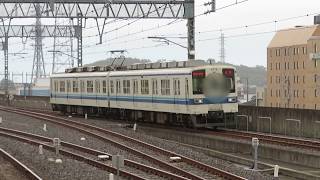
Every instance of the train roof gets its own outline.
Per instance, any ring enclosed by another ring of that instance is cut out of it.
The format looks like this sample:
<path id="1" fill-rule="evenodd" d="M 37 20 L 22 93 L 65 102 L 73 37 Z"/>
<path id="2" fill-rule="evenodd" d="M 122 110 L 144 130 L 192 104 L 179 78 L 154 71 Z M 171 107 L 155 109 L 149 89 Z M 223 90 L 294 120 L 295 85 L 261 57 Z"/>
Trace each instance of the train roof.
<path id="1" fill-rule="evenodd" d="M 88 72 L 68 73 L 60 73 L 51 75 L 51 78 L 63 78 L 84 77 L 104 77 L 108 76 L 112 77 L 117 76 L 133 76 L 154 75 L 159 75 L 159 74 L 163 75 L 184 74 L 188 74 L 195 70 L 200 69 L 211 67 L 220 68 L 234 68 L 233 66 L 225 65 L 205 65 L 203 66 L 192 67 L 180 68 L 174 68 L 154 69 L 133 70 L 117 71 L 96 72 Z"/>

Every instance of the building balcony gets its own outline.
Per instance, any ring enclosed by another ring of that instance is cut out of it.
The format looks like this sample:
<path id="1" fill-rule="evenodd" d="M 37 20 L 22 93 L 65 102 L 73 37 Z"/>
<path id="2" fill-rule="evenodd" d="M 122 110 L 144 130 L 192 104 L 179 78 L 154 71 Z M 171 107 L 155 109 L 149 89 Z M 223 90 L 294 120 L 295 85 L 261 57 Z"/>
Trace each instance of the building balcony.
<path id="1" fill-rule="evenodd" d="M 320 53 L 310 53 L 310 59 L 313 60 L 320 60 Z"/>

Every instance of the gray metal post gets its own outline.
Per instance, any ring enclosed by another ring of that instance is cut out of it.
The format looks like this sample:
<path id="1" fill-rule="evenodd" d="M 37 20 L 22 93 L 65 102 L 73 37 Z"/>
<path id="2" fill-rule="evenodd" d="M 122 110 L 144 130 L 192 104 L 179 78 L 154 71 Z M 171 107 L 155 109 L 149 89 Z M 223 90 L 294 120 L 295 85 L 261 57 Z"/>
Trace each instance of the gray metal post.
<path id="1" fill-rule="evenodd" d="M 185 6 L 187 7 L 186 9 L 188 10 L 185 15 L 189 16 L 188 17 L 187 25 L 188 33 L 188 60 L 195 60 L 195 15 L 194 0 L 190 0 L 188 1 L 194 4 L 191 6 Z"/>
<path id="2" fill-rule="evenodd" d="M 8 90 L 9 92 L 9 78 L 8 63 L 8 35 L 7 37 L 6 35 L 5 40 L 3 44 L 4 56 L 5 64 L 4 62 L 5 66 L 4 64 L 5 72 L 5 95 L 8 95 L 9 94 Z"/>
<path id="3" fill-rule="evenodd" d="M 76 33 L 77 31 L 77 53 L 78 67 L 82 67 L 83 64 L 82 59 L 83 56 L 82 51 L 82 14 L 80 13 L 78 13 L 77 24 L 78 22 L 77 26 L 78 25 L 77 29 Z"/>
<path id="4" fill-rule="evenodd" d="M 257 170 L 258 168 L 258 153 L 259 139 L 257 138 L 252 138 L 252 146 L 254 151 L 253 158 L 254 159 L 253 170 Z"/>
<path id="5" fill-rule="evenodd" d="M 188 27 L 188 60 L 195 60 L 195 18 L 189 18 L 188 21 L 187 25 Z"/>

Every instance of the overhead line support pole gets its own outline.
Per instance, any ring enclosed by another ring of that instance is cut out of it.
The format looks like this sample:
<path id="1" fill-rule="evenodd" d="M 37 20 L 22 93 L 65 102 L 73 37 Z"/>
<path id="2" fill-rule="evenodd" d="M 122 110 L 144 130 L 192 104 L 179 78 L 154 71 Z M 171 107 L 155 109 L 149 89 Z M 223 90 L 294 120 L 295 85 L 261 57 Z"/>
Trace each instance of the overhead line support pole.
<path id="1" fill-rule="evenodd" d="M 83 65 L 82 59 L 83 55 L 83 51 L 82 47 L 83 49 L 82 42 L 82 14 L 80 13 L 78 13 L 77 22 L 78 27 L 75 29 L 77 29 L 76 34 L 77 32 L 77 61 L 78 61 L 77 63 L 78 67 L 82 67 Z"/>

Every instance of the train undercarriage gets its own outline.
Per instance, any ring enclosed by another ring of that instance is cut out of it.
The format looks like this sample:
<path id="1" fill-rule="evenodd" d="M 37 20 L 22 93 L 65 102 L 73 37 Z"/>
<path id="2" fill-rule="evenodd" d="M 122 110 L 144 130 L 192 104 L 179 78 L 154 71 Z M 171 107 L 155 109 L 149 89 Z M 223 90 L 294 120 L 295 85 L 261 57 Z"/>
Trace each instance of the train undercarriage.
<path id="1" fill-rule="evenodd" d="M 52 106 L 53 111 L 59 111 L 65 114 L 75 114 L 79 116 L 85 116 L 86 113 L 90 117 L 104 118 L 118 120 L 122 120 L 126 122 L 136 122 L 160 124 L 175 126 L 191 128 L 206 128 L 229 127 L 235 124 L 235 113 L 214 112 L 210 112 L 207 114 L 192 115 L 188 114 L 181 114 L 162 112 L 157 112 L 136 110 L 124 109 L 113 108 L 95 107 L 77 106 L 54 104 Z"/>

